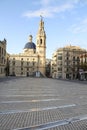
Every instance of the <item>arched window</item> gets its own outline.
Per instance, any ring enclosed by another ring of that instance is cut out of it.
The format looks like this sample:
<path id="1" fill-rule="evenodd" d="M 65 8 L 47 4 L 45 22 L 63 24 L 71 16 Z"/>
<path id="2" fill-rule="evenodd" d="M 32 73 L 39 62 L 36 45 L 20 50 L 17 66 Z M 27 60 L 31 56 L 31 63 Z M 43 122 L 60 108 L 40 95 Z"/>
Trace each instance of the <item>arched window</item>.
<path id="1" fill-rule="evenodd" d="M 40 39 L 40 44 L 42 44 L 42 39 Z"/>

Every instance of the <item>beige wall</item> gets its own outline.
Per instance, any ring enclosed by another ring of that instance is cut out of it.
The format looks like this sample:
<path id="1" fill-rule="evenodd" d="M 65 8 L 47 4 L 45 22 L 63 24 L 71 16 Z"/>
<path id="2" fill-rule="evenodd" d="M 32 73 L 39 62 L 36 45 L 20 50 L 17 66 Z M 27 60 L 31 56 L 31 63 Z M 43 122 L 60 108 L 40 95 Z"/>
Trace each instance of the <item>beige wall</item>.
<path id="1" fill-rule="evenodd" d="M 44 71 L 44 65 L 42 61 L 42 58 L 36 54 L 33 54 L 30 56 L 31 55 L 27 56 L 26 53 L 22 53 L 18 55 L 10 55 L 10 75 L 13 75 L 14 72 L 16 76 L 26 76 L 27 74 L 32 75 L 33 73 L 34 72 L 39 71 L 43 74 L 45 74 Z"/>
<path id="2" fill-rule="evenodd" d="M 77 78 L 78 70 L 79 72 L 80 62 L 80 57 L 79 59 L 80 54 L 84 52 L 86 50 L 84 49 L 83 49 L 77 46 L 73 46 L 69 45 L 71 46 L 67 46 L 63 48 L 60 48 L 54 52 L 52 59 L 53 63 L 52 68 L 53 68 L 52 72 L 53 72 L 52 74 L 53 78 L 60 78 L 67 79 L 65 78 L 72 79 Z"/>
<path id="3" fill-rule="evenodd" d="M 5 39 L 2 41 L 0 41 L 0 77 L 3 76 L 5 76 L 6 72 L 5 73 L 6 63 L 6 40 Z"/>

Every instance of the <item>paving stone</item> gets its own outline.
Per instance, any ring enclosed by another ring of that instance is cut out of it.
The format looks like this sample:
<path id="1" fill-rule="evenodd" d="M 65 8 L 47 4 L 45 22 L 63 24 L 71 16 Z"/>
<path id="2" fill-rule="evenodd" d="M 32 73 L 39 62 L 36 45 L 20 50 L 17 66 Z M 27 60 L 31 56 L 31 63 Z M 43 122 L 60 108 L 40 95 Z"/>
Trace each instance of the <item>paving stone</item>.
<path id="1" fill-rule="evenodd" d="M 36 129 L 40 130 L 44 129 L 53 130 L 86 130 L 87 128 L 87 84 L 83 84 L 78 82 L 72 82 L 60 80 L 56 80 L 44 78 L 32 78 L 22 77 L 16 78 L 18 77 L 13 78 L 9 77 L 7 78 L 9 79 L 3 78 L 3 80 L 0 80 L 0 130 L 23 130 Z"/>

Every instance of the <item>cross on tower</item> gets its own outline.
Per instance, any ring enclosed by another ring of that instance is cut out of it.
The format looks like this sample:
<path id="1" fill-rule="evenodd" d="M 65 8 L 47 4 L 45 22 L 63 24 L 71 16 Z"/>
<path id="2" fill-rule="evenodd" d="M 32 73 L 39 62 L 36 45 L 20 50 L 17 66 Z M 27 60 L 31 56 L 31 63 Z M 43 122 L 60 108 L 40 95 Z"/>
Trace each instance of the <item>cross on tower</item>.
<path id="1" fill-rule="evenodd" d="M 43 17 L 44 16 L 40 15 L 42 21 L 43 18 Z"/>

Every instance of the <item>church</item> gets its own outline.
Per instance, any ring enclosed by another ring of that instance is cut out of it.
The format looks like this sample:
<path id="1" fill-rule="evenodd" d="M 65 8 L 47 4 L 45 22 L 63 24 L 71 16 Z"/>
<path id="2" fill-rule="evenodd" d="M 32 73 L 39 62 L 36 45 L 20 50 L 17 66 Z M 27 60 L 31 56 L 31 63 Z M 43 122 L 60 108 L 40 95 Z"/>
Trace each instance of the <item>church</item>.
<path id="1" fill-rule="evenodd" d="M 30 40 L 25 44 L 25 45 L 23 49 L 23 52 L 18 54 L 11 54 L 9 57 L 9 75 L 14 76 L 33 76 L 38 77 L 45 76 L 46 70 L 46 34 L 44 28 L 44 22 L 42 18 L 42 16 L 39 23 L 38 33 L 37 31 L 36 40 L 36 45 L 33 41 L 33 36 L 31 35 L 30 34 L 28 39 Z"/>

